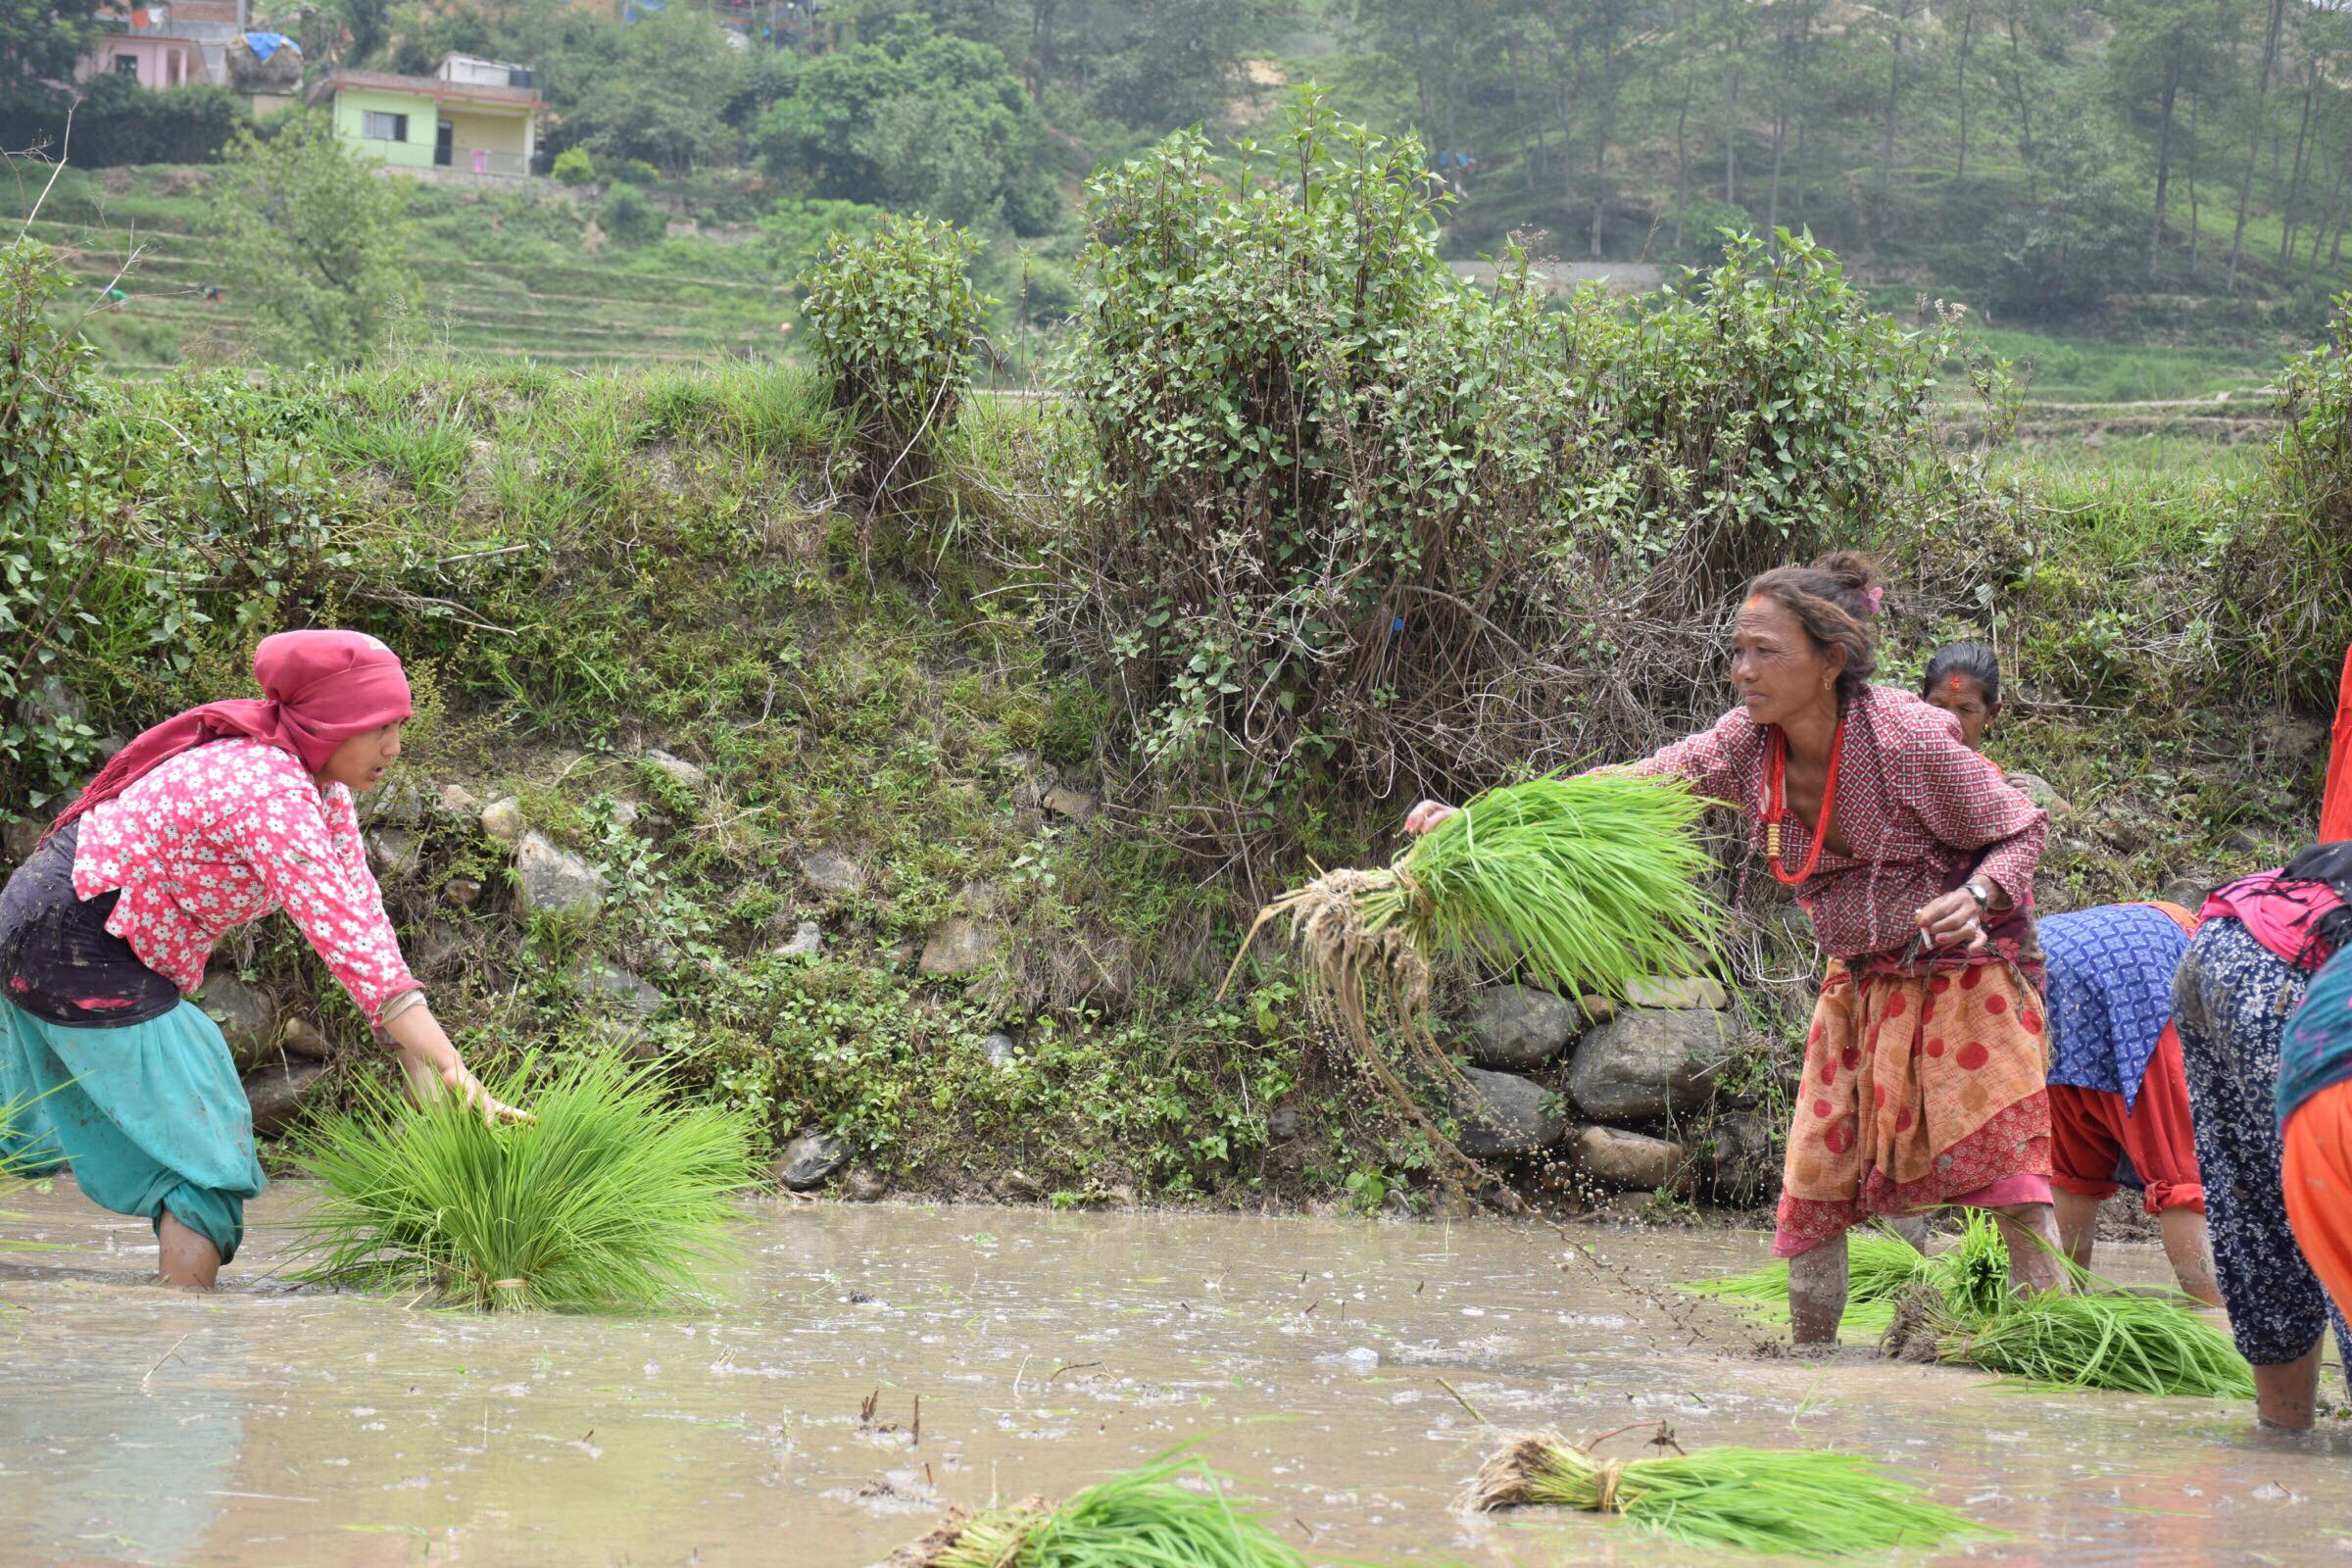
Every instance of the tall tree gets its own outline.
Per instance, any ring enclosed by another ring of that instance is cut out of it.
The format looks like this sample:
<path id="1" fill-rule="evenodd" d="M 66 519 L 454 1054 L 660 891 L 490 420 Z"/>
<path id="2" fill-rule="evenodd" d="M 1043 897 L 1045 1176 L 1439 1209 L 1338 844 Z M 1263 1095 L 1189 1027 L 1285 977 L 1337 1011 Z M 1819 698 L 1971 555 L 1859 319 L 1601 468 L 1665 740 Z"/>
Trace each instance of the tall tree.
<path id="1" fill-rule="evenodd" d="M 1971 122 L 1971 102 L 1968 90 L 1968 71 L 1975 40 L 1978 6 L 1977 0 L 1964 0 L 1960 28 L 1955 50 L 1956 66 L 1955 95 L 1958 118 L 1958 135 L 1954 181 L 1965 180 Z"/>
<path id="2" fill-rule="evenodd" d="M 219 251 L 235 294 L 251 303 L 257 337 L 266 351 L 283 362 L 354 363 L 365 358 L 383 342 L 399 310 L 419 300 L 416 274 L 409 262 L 410 229 L 405 215 L 407 182 L 389 180 L 350 152 L 327 115 L 308 110 L 297 113 L 266 139 L 247 129 L 230 148 L 213 184 L 205 227 L 222 241 Z"/>
<path id="3" fill-rule="evenodd" d="M 2235 220 L 2227 270 L 2230 286 L 2234 289 L 2246 230 L 2252 186 L 2263 131 L 2269 118 L 2269 99 L 2278 59 L 2286 0 L 2270 0 L 2254 107 L 2246 140 L 2246 157 L 2240 180 Z"/>

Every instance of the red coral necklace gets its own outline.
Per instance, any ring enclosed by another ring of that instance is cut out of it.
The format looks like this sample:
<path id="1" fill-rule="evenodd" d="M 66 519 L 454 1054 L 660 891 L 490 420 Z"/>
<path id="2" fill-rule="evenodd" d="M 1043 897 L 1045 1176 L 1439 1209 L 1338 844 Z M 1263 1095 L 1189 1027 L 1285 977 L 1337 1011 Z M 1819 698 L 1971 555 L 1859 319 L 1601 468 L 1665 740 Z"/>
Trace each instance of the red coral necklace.
<path id="1" fill-rule="evenodd" d="M 1766 857 L 1772 875 L 1786 886 L 1798 886 L 1812 876 L 1820 859 L 1836 799 L 1846 720 L 1842 710 L 1836 727 L 1821 806 L 1808 854 L 1800 869 L 1791 874 L 1782 864 L 1782 823 L 1786 814 L 1785 784 L 1788 746 L 1785 731 L 1778 725 L 1772 727 L 1766 757 L 1767 796 L 1764 817 Z"/>

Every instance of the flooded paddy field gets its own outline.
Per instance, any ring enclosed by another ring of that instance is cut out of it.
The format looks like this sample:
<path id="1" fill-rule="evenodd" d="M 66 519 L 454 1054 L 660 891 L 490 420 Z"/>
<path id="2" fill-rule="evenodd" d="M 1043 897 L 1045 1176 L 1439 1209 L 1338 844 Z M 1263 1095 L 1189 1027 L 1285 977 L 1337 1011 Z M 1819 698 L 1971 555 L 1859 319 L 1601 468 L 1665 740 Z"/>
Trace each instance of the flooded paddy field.
<path id="1" fill-rule="evenodd" d="M 2037 1565 L 2352 1562 L 2352 1442 L 2256 1440 L 2248 1407 L 2204 1401 L 2010 1392 L 1974 1373 L 1889 1364 L 1859 1348 L 1823 1362 L 1762 1355 L 1738 1313 L 1662 1295 L 1667 1283 L 1754 1265 L 1769 1250 L 1758 1234 L 1558 1232 L 1487 1219 L 1449 1224 L 909 1206 L 751 1205 L 728 1301 L 658 1319 L 489 1318 L 284 1287 L 283 1225 L 303 1201 L 298 1183 L 271 1190 L 222 1294 L 179 1297 L 135 1283 L 155 1256 L 147 1226 L 97 1210 L 66 1184 L 12 1199 L 10 1230 L 71 1249 L 0 1259 L 0 1564 L 757 1564 L 766 1568 L 857 1568 L 923 1533 L 948 1503 L 1070 1491 L 1190 1440 L 1313 1559 L 1500 1565 L 1690 1563 L 1704 1555 L 1583 1517 L 1464 1518 L 1452 1505 L 1497 1427 L 1555 1425 L 1581 1435 L 1665 1418 L 1684 1442 L 1836 1446 L 1886 1459 L 1952 1505 L 2018 1534 L 1935 1558 Z M 2153 1248 L 2103 1250 L 2102 1267 L 2132 1282 L 2165 1277 Z"/>

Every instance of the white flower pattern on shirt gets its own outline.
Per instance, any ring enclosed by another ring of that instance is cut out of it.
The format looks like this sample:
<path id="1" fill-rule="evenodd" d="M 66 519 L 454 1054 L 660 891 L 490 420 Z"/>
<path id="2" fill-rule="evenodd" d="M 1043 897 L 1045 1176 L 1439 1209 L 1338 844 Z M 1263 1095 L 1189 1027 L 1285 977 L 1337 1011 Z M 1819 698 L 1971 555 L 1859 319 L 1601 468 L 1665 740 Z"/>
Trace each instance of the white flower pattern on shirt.
<path id="1" fill-rule="evenodd" d="M 367 858 L 353 796 L 340 782 L 321 789 L 292 752 L 241 737 L 210 743 L 173 757 L 84 817 L 74 867 L 74 892 L 85 901 L 117 888 L 122 894 L 106 927 L 186 995 L 201 986 L 211 951 L 225 932 L 282 907 L 371 1023 L 380 1023 L 384 1003 L 418 986 L 403 957 Z"/>

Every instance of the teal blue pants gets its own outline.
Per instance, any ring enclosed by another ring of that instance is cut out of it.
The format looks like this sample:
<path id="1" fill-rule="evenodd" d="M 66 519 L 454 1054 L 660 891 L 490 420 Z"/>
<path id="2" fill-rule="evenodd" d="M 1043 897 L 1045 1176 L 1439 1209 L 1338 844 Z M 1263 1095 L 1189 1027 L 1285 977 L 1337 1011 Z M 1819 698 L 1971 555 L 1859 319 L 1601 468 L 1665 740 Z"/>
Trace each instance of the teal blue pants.
<path id="1" fill-rule="evenodd" d="M 227 1262 L 243 1237 L 243 1202 L 263 1191 L 267 1183 L 257 1157 L 249 1104 L 226 1043 L 214 1021 L 184 1000 L 172 1012 L 146 1023 L 115 1028 L 69 1027 L 37 1018 L 11 1004 L 0 1002 L 0 1106 L 17 1105 L 12 1127 L 0 1128 L 0 1156 L 41 1169 L 68 1162 L 82 1193 L 109 1210 L 148 1218 L 159 1228 L 166 1211 L 212 1243 Z"/>

